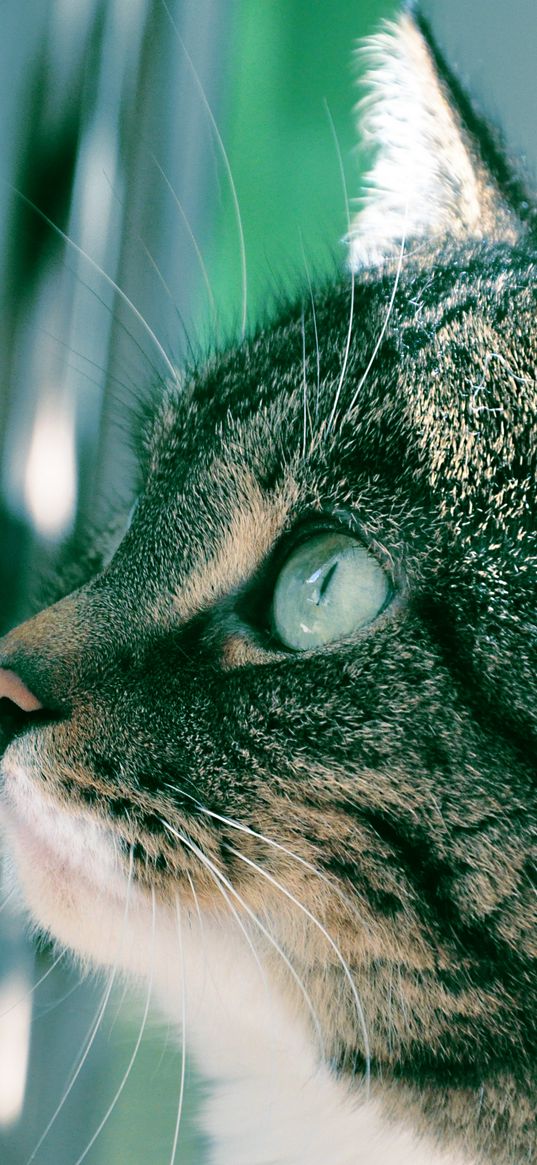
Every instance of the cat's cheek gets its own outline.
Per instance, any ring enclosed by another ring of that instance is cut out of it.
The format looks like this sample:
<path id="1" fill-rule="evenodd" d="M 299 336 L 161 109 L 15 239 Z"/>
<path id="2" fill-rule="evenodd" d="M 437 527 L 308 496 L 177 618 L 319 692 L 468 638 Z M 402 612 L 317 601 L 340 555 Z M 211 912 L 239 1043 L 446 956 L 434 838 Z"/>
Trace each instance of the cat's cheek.
<path id="1" fill-rule="evenodd" d="M 15 764 L 5 765 L 2 821 L 17 877 L 31 915 L 41 928 L 73 949 L 84 958 L 100 964 L 115 964 L 118 960 L 118 933 L 125 916 L 127 880 L 118 863 L 112 840 L 96 826 L 69 815 L 43 795 L 28 775 Z"/>

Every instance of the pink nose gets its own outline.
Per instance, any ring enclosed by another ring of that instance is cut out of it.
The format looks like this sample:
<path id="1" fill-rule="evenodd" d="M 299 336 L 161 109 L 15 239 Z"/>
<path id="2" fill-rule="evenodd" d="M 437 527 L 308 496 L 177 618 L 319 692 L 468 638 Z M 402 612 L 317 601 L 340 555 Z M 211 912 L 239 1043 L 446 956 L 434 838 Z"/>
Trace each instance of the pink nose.
<path id="1" fill-rule="evenodd" d="M 23 712 L 32 712 L 42 709 L 43 705 L 40 701 L 23 682 L 14 671 L 0 667 L 0 699 L 7 698 L 20 708 Z"/>

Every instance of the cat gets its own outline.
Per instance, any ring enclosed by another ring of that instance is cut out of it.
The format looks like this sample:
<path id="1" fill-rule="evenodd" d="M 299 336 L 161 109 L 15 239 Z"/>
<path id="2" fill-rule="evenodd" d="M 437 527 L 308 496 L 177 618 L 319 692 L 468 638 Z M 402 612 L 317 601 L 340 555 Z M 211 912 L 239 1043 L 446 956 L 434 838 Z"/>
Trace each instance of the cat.
<path id="1" fill-rule="evenodd" d="M 214 1165 L 397 1165 L 537 1162 L 535 791 L 537 632 L 535 620 L 536 324 L 534 208 L 521 183 L 446 72 L 423 25 L 406 10 L 369 44 L 371 93 L 364 111 L 364 130 L 379 146 L 365 203 L 353 220 L 349 240 L 350 272 L 316 291 L 309 313 L 301 302 L 284 306 L 275 321 L 167 385 L 143 442 L 143 488 L 118 549 L 72 591 L 0 642 L 3 808 L 10 851 L 31 919 L 86 963 L 127 970 L 154 990 L 211 1083 L 203 1117 Z"/>

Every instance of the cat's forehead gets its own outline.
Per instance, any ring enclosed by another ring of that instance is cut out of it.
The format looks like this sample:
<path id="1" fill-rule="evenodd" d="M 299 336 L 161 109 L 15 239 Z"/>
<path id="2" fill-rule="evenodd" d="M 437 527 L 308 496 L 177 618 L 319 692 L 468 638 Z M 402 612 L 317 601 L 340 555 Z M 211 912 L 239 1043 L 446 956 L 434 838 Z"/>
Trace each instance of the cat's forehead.
<path id="1" fill-rule="evenodd" d="M 400 303 L 388 305 L 396 271 L 389 263 L 383 273 L 363 272 L 359 278 L 345 277 L 316 294 L 315 301 L 298 300 L 289 304 L 271 326 L 260 330 L 250 339 L 214 357 L 184 378 L 179 389 L 172 389 L 158 406 L 150 434 L 150 475 L 175 481 L 173 486 L 199 472 L 205 473 L 214 460 L 247 465 L 267 481 L 282 477 L 290 464 L 340 464 L 341 447 L 348 445 L 348 433 L 342 433 L 352 401 L 352 421 L 356 439 L 376 426 L 380 410 L 401 413 L 402 397 L 394 375 L 393 354 L 404 319 Z M 413 295 L 420 297 L 420 285 L 413 284 Z"/>
<path id="2" fill-rule="evenodd" d="M 376 273 L 365 272 L 353 285 L 348 278 L 319 297 L 313 308 L 302 301 L 288 309 L 274 326 L 212 361 L 162 404 L 152 436 L 150 476 L 173 495 L 211 492 L 214 506 L 234 494 L 249 494 L 254 480 L 263 493 L 289 494 L 290 482 L 307 495 L 373 476 L 391 484 L 404 477 L 405 488 L 451 488 L 454 481 L 477 491 L 491 480 L 485 464 L 493 460 L 498 439 L 503 438 L 506 460 L 528 455 L 533 443 L 521 440 L 535 424 L 534 266 L 526 260 L 519 265 L 509 248 L 464 247 L 449 256 L 421 248 L 400 271 L 395 263 Z"/>

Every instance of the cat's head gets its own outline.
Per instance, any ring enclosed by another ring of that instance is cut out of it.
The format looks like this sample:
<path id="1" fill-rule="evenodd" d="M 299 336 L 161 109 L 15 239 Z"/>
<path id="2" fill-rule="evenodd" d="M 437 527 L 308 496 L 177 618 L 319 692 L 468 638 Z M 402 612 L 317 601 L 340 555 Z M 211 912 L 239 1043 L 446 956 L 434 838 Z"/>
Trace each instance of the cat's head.
<path id="1" fill-rule="evenodd" d="M 360 994 L 373 1058 L 419 1074 L 446 1066 L 471 1078 L 530 1037 L 529 1006 L 536 992 L 537 900 L 534 881 L 536 732 L 535 519 L 536 400 L 535 249 L 514 197 L 516 186 L 486 135 L 474 136 L 472 117 L 456 104 L 421 34 L 407 15 L 373 44 L 375 93 L 366 121 L 380 148 L 367 201 L 352 226 L 352 274 L 283 312 L 275 323 L 165 390 L 146 444 L 145 482 L 132 521 L 111 561 L 80 588 L 8 635 L 1 643 L 0 702 L 8 742 L 3 761 L 4 801 L 12 846 L 30 909 L 40 925 L 97 962 L 113 960 L 130 877 L 130 918 L 143 918 L 149 936 L 152 900 L 161 919 L 176 909 L 229 917 L 232 905 L 250 926 L 253 911 L 285 952 L 316 1005 L 330 1053 L 348 1064 L 365 1055 L 363 1028 L 343 959 Z M 287 966 L 253 924 L 252 938 L 289 981 Z"/>

